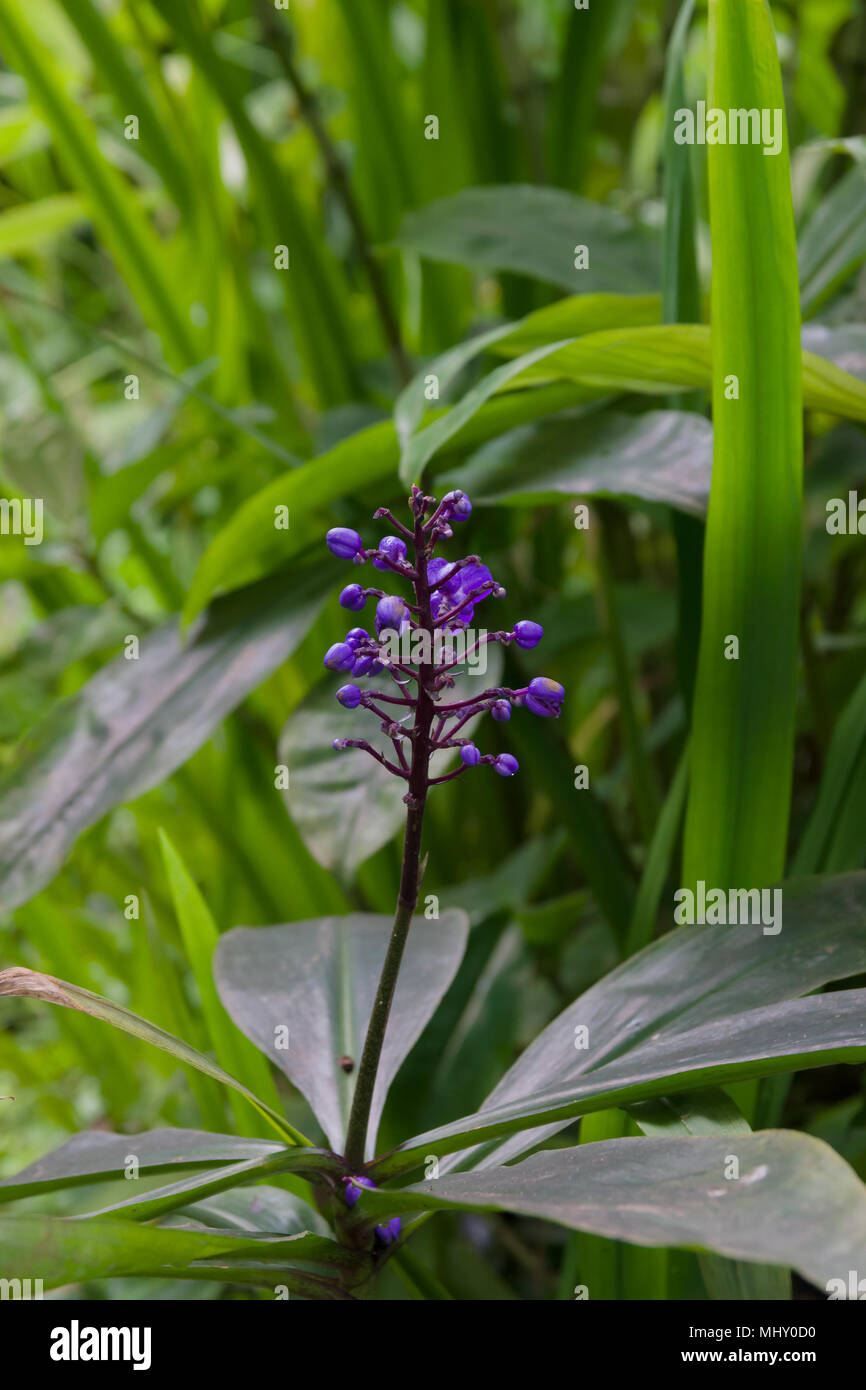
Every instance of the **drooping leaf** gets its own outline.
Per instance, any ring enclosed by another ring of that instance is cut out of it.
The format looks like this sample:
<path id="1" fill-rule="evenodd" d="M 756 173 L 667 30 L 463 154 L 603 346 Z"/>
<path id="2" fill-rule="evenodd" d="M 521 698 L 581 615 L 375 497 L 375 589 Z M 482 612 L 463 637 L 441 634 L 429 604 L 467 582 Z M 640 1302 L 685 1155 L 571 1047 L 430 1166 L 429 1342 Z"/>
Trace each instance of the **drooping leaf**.
<path id="1" fill-rule="evenodd" d="M 141 639 L 138 660 L 116 657 L 75 695 L 60 703 L 29 736 L 0 783 L 0 912 L 6 912 L 34 896 L 57 873 L 77 836 L 118 803 L 132 800 L 165 779 L 204 743 L 222 719 L 291 654 L 305 635 L 321 607 L 334 575 L 319 567 L 288 583 L 285 577 L 264 581 L 213 605 L 185 642 L 173 621 Z"/>
<path id="2" fill-rule="evenodd" d="M 179 1174 L 186 1168 L 219 1167 L 246 1160 L 267 1158 L 286 1153 L 285 1146 L 277 1142 L 206 1133 L 201 1131 L 165 1128 L 137 1134 L 120 1135 L 100 1130 L 85 1130 L 73 1136 L 65 1144 L 12 1176 L 0 1181 L 0 1203 L 64 1188 L 120 1179 L 132 1155 L 140 1171 L 154 1173 L 173 1171 Z"/>
<path id="3" fill-rule="evenodd" d="M 209 1059 L 186 1043 L 136 1015 L 124 1007 L 89 991 L 49 975 L 18 967 L 0 972 L 0 996 L 22 997 L 41 1000 L 75 1010 L 107 1023 L 168 1053 L 188 1065 L 240 1093 L 263 1115 L 286 1141 L 309 1146 L 309 1141 L 264 1102 Z"/>
<path id="4" fill-rule="evenodd" d="M 390 918 L 359 914 L 260 928 L 236 928 L 221 937 L 215 956 L 215 978 L 222 1002 L 239 1027 L 281 1069 L 307 1098 L 332 1147 L 341 1153 L 363 1043 L 392 926 Z M 465 914 L 450 910 L 437 921 L 417 918 L 410 932 L 385 1041 L 372 1105 L 369 1143 L 372 1147 L 391 1082 L 454 977 L 465 947 L 468 925 Z M 345 1057 L 354 1063 L 351 1073 L 339 1065 Z"/>

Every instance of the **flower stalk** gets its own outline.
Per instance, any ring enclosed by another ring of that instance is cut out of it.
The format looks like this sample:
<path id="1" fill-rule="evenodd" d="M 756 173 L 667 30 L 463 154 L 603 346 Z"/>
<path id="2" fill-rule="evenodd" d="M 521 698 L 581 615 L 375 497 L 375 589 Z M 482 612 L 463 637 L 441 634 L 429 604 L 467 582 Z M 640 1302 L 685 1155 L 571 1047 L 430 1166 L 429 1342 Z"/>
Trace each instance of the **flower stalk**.
<path id="1" fill-rule="evenodd" d="M 325 539 L 334 556 L 398 575 L 412 584 L 412 601 L 355 583 L 345 587 L 339 597 L 343 608 L 360 613 L 370 598 L 376 601 L 375 635 L 356 627 L 325 653 L 326 668 L 360 677 L 388 676 L 398 685 L 399 696 L 379 689 L 364 692 L 353 682 L 337 690 L 337 701 L 346 709 L 364 708 L 380 720 L 380 730 L 393 745 L 395 762 L 364 739 L 334 739 L 334 749 L 359 748 L 408 784 L 404 798 L 407 808 L 400 884 L 393 926 L 372 1009 L 359 1066 L 347 1131 L 345 1160 L 351 1172 L 360 1174 L 365 1162 L 370 1114 L 387 1028 L 405 948 L 419 896 L 422 873 L 422 837 L 425 808 L 430 787 L 449 781 L 483 763 L 505 777 L 518 772 L 517 760 L 509 753 L 483 755 L 462 729 L 479 714 L 489 711 L 498 723 L 510 720 L 512 707 L 524 707 L 534 715 L 557 717 L 565 692 L 557 682 L 538 676 L 522 689 L 494 688 L 468 699 L 442 700 L 455 683 L 452 669 L 463 661 L 444 656 L 433 638 L 469 628 L 476 606 L 490 597 L 504 598 L 505 592 L 476 555 L 453 563 L 433 556 L 438 543 L 453 536 L 452 523 L 466 520 L 472 512 L 470 500 L 458 489 L 438 501 L 415 486 L 410 497 L 411 530 L 381 507 L 374 517 L 387 519 L 396 529 L 373 549 L 365 549 L 359 533 L 347 528 L 332 528 Z M 467 652 L 491 641 L 531 649 L 542 639 L 543 628 L 525 619 L 511 629 L 482 634 Z M 420 630 L 428 639 L 411 665 L 393 659 L 392 639 Z M 430 763 L 434 752 L 459 751 L 460 766 L 442 775 L 430 777 Z"/>

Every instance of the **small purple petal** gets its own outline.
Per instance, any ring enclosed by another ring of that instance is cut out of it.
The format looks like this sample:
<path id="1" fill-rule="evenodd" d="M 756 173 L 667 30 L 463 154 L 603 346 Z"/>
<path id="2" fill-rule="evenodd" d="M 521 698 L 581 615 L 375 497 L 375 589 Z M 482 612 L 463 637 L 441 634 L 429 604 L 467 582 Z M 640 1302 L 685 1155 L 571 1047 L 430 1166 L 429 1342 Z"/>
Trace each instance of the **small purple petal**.
<path id="1" fill-rule="evenodd" d="M 339 689 L 336 693 L 336 698 L 342 706 L 348 709 L 355 709 L 360 704 L 361 698 L 361 691 L 357 685 L 351 684 L 347 684 Z"/>
<path id="2" fill-rule="evenodd" d="M 491 711 L 492 717 L 499 722 L 507 722 L 511 717 L 511 708 L 510 704 L 507 700 L 501 699 L 492 704 Z"/>
<path id="3" fill-rule="evenodd" d="M 480 762 L 481 756 L 480 752 L 476 746 L 471 742 L 466 744 L 462 747 L 460 756 L 462 761 L 466 766 L 471 767 L 476 766 Z"/>
<path id="4" fill-rule="evenodd" d="M 344 1184 L 344 1194 L 347 1205 L 351 1207 L 355 1205 L 361 1194 L 362 1188 L 374 1189 L 376 1185 L 372 1180 L 364 1176 L 354 1176 L 345 1178 L 342 1180 Z"/>
<path id="5" fill-rule="evenodd" d="M 385 1224 L 375 1227 L 375 1235 L 380 1243 L 387 1246 L 395 1242 L 399 1237 L 401 1229 L 401 1218 L 395 1217 Z"/>
<path id="6" fill-rule="evenodd" d="M 494 766 L 497 773 L 503 776 L 512 776 L 518 771 L 519 767 L 517 759 L 511 754 L 499 754 L 495 760 Z"/>
<path id="7" fill-rule="evenodd" d="M 346 643 L 354 647 L 371 640 L 370 635 L 366 630 L 359 627 L 357 627 L 350 630 L 347 634 L 345 639 Z"/>

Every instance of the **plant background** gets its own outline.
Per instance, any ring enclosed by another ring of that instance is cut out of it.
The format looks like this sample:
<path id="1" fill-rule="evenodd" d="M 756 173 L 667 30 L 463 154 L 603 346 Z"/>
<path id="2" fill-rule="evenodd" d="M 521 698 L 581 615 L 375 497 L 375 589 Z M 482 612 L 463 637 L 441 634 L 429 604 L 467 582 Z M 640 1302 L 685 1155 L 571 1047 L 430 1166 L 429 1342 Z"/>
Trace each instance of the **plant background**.
<path id="1" fill-rule="evenodd" d="M 214 1044 L 195 953 L 176 916 L 157 831 L 164 828 L 203 892 L 217 930 L 394 906 L 399 868 L 400 795 L 329 752 L 331 737 L 351 733 L 320 655 L 344 630 L 331 598 L 341 576 L 320 560 L 319 538 L 329 524 L 367 530 L 373 506 L 405 496 L 391 412 L 405 376 L 471 336 L 586 291 L 589 329 L 651 323 L 689 295 L 706 319 L 709 259 L 706 173 L 699 150 L 688 155 L 701 283 L 683 284 L 684 257 L 665 259 L 662 225 L 678 194 L 665 179 L 665 67 L 694 99 L 706 86 L 706 14 L 699 5 L 683 48 L 671 45 L 679 4 L 609 0 L 581 15 L 563 0 L 296 0 L 278 20 L 294 49 L 265 36 L 251 0 L 5 0 L 0 30 L 0 482 L 4 497 L 43 496 L 47 535 L 39 548 L 2 537 L 0 664 L 0 955 L 103 992 L 208 1051 Z M 393 1089 L 379 1146 L 476 1108 L 514 1057 L 565 1004 L 670 920 L 684 790 L 681 767 L 696 656 L 701 536 L 709 466 L 706 395 L 604 389 L 589 406 L 572 380 L 545 380 L 542 362 L 535 384 L 491 400 L 431 459 L 431 472 L 481 499 L 466 535 L 508 587 L 507 614 L 545 624 L 544 669 L 570 691 L 556 729 L 517 719 L 495 736 L 523 765 L 514 783 L 478 775 L 433 794 L 428 812 L 426 892 L 468 911 L 474 928 L 465 965 Z M 804 566 L 789 864 L 814 873 L 864 867 L 866 708 L 862 542 L 824 531 L 824 503 L 865 481 L 863 428 L 814 408 L 807 417 Z M 865 10 L 860 0 L 801 0 L 772 6 L 786 82 L 806 345 L 866 382 Z M 229 1127 L 219 1088 L 129 1040 L 117 1045 L 82 1017 L 7 1001 L 1 1043 L 0 1173 L 13 1172 L 80 1128 Z M 427 1226 L 425 1251 L 457 1298 L 569 1297 L 573 1268 L 589 1269 L 610 1298 L 694 1295 L 694 1263 L 509 1217 L 443 1216 Z M 780 1123 L 826 1138 L 866 1178 L 866 1106 L 859 1072 L 835 1068 L 733 1091 L 753 1123 Z M 192 618 L 220 590 L 229 590 L 193 657 L 177 636 L 176 614 Z M 452 376 L 450 400 L 463 398 L 502 358 L 477 355 Z M 572 263 L 574 217 L 591 228 L 592 273 L 577 286 Z M 584 1119 L 583 1138 L 628 1132 L 622 1115 Z M 78 1293 L 135 1298 L 150 1289 L 106 1281 Z M 655 836 L 660 883 L 634 905 Z M 155 662 L 124 661 L 128 633 L 154 644 Z M 165 1285 L 159 1296 L 231 1297 L 219 1288 Z M 608 322 L 591 294 L 631 296 Z M 590 532 L 574 529 L 572 503 L 592 499 Z M 304 1101 L 284 1093 L 290 1119 L 312 1127 Z M 293 769 L 291 796 L 274 789 L 278 763 Z M 290 506 L 290 531 L 273 528 L 273 505 Z M 574 791 L 575 765 L 591 768 L 591 791 Z M 758 685 L 752 699 L 768 710 L 779 691 Z M 428 114 L 439 117 L 439 140 L 423 138 Z M 275 270 L 275 247 L 286 244 L 291 268 Z M 139 117 L 139 139 L 124 138 L 127 116 Z M 404 1296 L 388 1271 L 381 1296 Z"/>

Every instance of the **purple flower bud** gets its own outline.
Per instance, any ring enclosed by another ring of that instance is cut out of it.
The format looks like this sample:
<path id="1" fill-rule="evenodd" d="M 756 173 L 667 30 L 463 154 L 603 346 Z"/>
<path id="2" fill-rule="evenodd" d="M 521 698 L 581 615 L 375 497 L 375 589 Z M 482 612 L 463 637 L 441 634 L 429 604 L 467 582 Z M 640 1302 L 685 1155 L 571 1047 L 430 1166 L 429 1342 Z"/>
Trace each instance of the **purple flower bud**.
<path id="1" fill-rule="evenodd" d="M 363 588 L 360 584 L 352 584 L 343 589 L 339 597 L 339 604 L 350 611 L 360 611 L 365 607 L 366 601 L 366 595 Z"/>
<path id="2" fill-rule="evenodd" d="M 517 760 L 512 754 L 499 754 L 494 761 L 494 766 L 497 773 L 503 776 L 513 776 L 520 768 Z"/>
<path id="3" fill-rule="evenodd" d="M 469 767 L 477 766 L 481 758 L 480 752 L 474 744 L 470 742 L 464 745 L 461 750 L 461 759 L 464 764 Z"/>
<path id="4" fill-rule="evenodd" d="M 370 634 L 364 629 L 357 627 L 350 630 L 347 634 L 345 639 L 346 643 L 354 647 L 370 641 Z"/>
<path id="5" fill-rule="evenodd" d="M 363 543 L 359 534 L 355 530 L 339 527 L 330 529 L 326 535 L 326 545 L 333 555 L 342 559 L 355 559 L 363 549 Z"/>
<path id="6" fill-rule="evenodd" d="M 374 1234 L 380 1243 L 387 1246 L 395 1242 L 399 1237 L 401 1229 L 401 1219 L 398 1217 L 394 1217 L 384 1225 L 376 1226 Z"/>
<path id="7" fill-rule="evenodd" d="M 332 749 L 336 751 L 343 751 L 347 746 L 348 740 L 341 738 L 332 741 Z"/>
<path id="8" fill-rule="evenodd" d="M 372 664 L 369 671 L 369 675 L 379 675 L 384 669 L 384 668 L 381 662 L 377 660 L 373 660 Z"/>
<path id="9" fill-rule="evenodd" d="M 543 627 L 534 621 L 528 620 L 521 620 L 516 623 L 514 629 L 514 637 L 519 647 L 527 650 L 536 647 L 543 637 Z"/>
<path id="10" fill-rule="evenodd" d="M 400 633 L 409 622 L 409 611 L 402 597 L 391 595 L 379 600 L 376 610 L 376 630 L 378 634 L 387 629 L 392 629 Z"/>
<path id="11" fill-rule="evenodd" d="M 362 1188 L 374 1189 L 376 1185 L 372 1180 L 364 1176 L 343 1177 L 345 1200 L 348 1206 L 353 1207 L 361 1195 Z"/>
<path id="12" fill-rule="evenodd" d="M 510 704 L 507 700 L 501 699 L 492 704 L 491 711 L 492 717 L 499 722 L 507 722 L 511 717 L 511 708 Z"/>
<path id="13" fill-rule="evenodd" d="M 544 677 L 536 677 L 530 682 L 525 697 L 526 707 L 534 714 L 544 717 L 558 717 L 565 693 L 564 687 L 554 680 Z"/>
<path id="14" fill-rule="evenodd" d="M 441 538 L 448 539 L 453 538 L 453 530 L 449 523 L 441 519 L 436 524 L 436 531 Z"/>
<path id="15" fill-rule="evenodd" d="M 374 659 L 369 655 L 358 656 L 351 669 L 351 674 L 356 677 L 362 677 L 373 673 Z"/>
<path id="16" fill-rule="evenodd" d="M 378 551 L 394 564 L 400 564 L 405 561 L 407 552 L 406 544 L 401 538 L 393 536 L 386 536 L 379 542 Z M 382 559 L 374 558 L 374 567 L 380 570 L 386 570 L 390 567 Z"/>
<path id="17" fill-rule="evenodd" d="M 465 493 L 458 489 L 449 493 L 443 498 L 443 502 L 448 506 L 451 519 L 458 521 L 466 520 L 472 514 L 472 503 Z"/>
<path id="18" fill-rule="evenodd" d="M 356 659 L 353 647 L 344 642 L 334 644 L 329 648 L 324 658 L 325 667 L 334 671 L 350 671 Z"/>
<path id="19" fill-rule="evenodd" d="M 336 693 L 336 698 L 342 706 L 348 709 L 356 709 L 361 700 L 361 691 L 357 685 L 351 684 L 347 684 L 339 689 Z"/>

